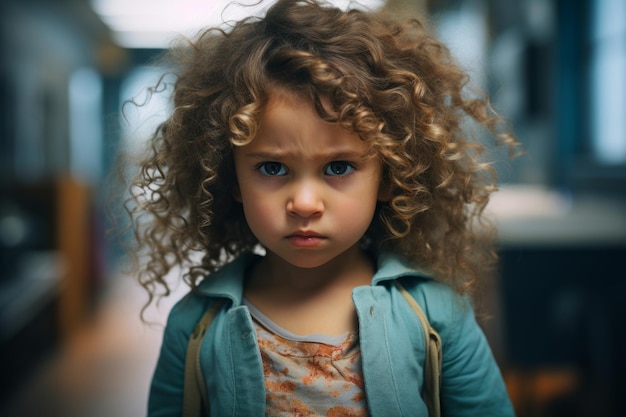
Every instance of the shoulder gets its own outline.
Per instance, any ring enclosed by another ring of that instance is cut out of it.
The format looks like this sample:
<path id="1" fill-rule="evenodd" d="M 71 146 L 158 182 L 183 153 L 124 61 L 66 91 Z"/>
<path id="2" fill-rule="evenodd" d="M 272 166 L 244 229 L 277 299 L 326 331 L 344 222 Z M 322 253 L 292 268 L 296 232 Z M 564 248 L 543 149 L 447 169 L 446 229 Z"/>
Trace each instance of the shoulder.
<path id="1" fill-rule="evenodd" d="M 398 280 L 407 290 L 414 299 L 418 302 L 429 318 L 442 318 L 446 316 L 458 314 L 472 309 L 471 303 L 468 297 L 459 293 L 447 284 L 435 280 L 431 278 L 407 277 Z"/>
<path id="2" fill-rule="evenodd" d="M 236 306 L 242 305 L 243 289 L 245 272 L 249 265 L 259 259 L 258 255 L 247 253 L 226 264 L 220 269 L 203 280 L 195 290 L 190 290 L 182 299 L 177 302 L 169 313 L 166 331 L 172 334 L 181 334 L 187 338 L 206 310 L 210 308 L 216 302 L 226 301 L 225 305 Z"/>
<path id="3" fill-rule="evenodd" d="M 467 315 L 474 315 L 473 308 L 468 297 L 460 294 L 447 284 L 435 280 L 431 278 L 426 278 L 406 277 L 398 280 L 402 285 L 417 302 L 424 311 L 429 320 L 436 327 L 443 325 L 451 326 L 461 317 Z"/>
<path id="4" fill-rule="evenodd" d="M 171 343 L 181 344 L 181 346 L 186 344 L 195 326 L 205 312 L 213 303 L 217 302 L 217 298 L 203 296 L 190 291 L 174 305 L 170 311 L 168 316 L 164 334 L 165 341 Z"/>
<path id="5" fill-rule="evenodd" d="M 374 287 L 383 287 L 387 291 L 377 292 L 381 297 L 386 292 L 390 298 L 392 310 L 404 317 L 412 317 L 416 314 L 394 283 L 400 283 L 417 303 L 425 314 L 430 324 L 440 335 L 444 346 L 451 344 L 463 344 L 466 339 L 464 332 L 476 333 L 478 329 L 470 300 L 445 283 L 436 280 L 433 273 L 391 252 L 379 254 L 377 259 L 378 267 L 372 282 Z M 415 322 L 410 319 L 411 323 Z"/>
<path id="6" fill-rule="evenodd" d="M 390 253 L 382 253 L 378 259 L 378 268 L 373 280 L 373 285 L 383 284 L 395 292 L 393 282 L 399 282 L 418 303 L 430 320 L 439 321 L 447 321 L 457 314 L 465 311 L 469 308 L 471 310 L 468 299 L 460 294 L 447 284 L 437 281 L 433 273 L 409 262 L 405 259 Z"/>

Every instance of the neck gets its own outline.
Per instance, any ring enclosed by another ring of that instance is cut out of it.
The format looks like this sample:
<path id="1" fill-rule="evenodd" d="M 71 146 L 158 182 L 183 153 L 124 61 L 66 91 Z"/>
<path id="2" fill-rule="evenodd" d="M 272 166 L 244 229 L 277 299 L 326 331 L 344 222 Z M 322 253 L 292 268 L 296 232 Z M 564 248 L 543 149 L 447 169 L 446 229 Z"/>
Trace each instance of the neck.
<path id="1" fill-rule="evenodd" d="M 374 271 L 374 266 L 371 260 L 359 247 L 355 246 L 323 265 L 313 268 L 303 268 L 294 266 L 272 253 L 268 253 L 253 273 L 253 281 L 267 289 L 288 293 L 292 296 L 311 294 L 340 286 L 349 286 L 353 288 L 357 286 L 370 284 Z"/>

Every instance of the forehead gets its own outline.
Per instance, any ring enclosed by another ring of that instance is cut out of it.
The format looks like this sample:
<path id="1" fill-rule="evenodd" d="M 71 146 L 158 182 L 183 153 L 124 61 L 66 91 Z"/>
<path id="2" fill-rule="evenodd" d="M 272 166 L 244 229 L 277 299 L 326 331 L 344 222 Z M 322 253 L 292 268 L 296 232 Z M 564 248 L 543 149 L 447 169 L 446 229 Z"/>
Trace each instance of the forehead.
<path id="1" fill-rule="evenodd" d="M 262 152 L 270 152 L 308 156 L 314 156 L 330 153 L 343 153 L 364 154 L 368 152 L 369 146 L 356 134 L 344 128 L 338 124 L 325 121 L 317 113 L 311 100 L 306 99 L 296 94 L 281 90 L 270 93 L 265 109 L 260 118 L 257 134 L 250 143 L 241 148 L 249 151 Z"/>

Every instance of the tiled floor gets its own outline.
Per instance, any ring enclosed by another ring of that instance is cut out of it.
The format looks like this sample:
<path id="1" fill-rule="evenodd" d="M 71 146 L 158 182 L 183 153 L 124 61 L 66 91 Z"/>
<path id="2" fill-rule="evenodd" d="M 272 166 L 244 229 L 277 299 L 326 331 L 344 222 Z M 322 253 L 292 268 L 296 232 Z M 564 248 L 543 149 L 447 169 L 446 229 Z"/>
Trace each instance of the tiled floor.
<path id="1" fill-rule="evenodd" d="M 172 304 L 181 294 L 176 294 L 169 300 L 162 302 L 158 309 L 150 309 L 149 319 L 156 321 L 162 325 L 146 325 L 139 320 L 139 312 L 145 297 L 141 289 L 127 278 L 117 278 L 111 285 L 104 297 L 100 308 L 88 325 L 69 340 L 51 357 L 0 411 L 2 417 L 132 417 L 145 415 L 148 389 L 153 368 L 158 355 L 165 318 Z"/>

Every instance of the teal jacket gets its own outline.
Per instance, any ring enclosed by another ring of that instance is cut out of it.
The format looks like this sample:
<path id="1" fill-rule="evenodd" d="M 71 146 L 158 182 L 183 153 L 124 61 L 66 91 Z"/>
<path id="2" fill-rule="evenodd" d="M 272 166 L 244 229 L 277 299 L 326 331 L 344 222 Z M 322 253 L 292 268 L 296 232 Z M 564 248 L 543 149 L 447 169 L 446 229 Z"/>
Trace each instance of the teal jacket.
<path id="1" fill-rule="evenodd" d="M 501 374 L 485 337 L 477 323 L 470 303 L 445 285 L 437 282 L 393 256 L 381 256 L 371 286 L 356 287 L 352 292 L 359 322 L 359 332 L 365 390 L 370 415 L 376 417 L 427 416 L 427 408 L 420 395 L 422 389 L 425 339 L 420 324 L 414 312 L 394 285 L 389 285 L 396 279 L 401 279 L 403 285 L 416 299 L 442 338 L 443 356 L 441 396 L 443 416 L 506 417 L 514 414 Z M 200 361 L 207 387 L 212 417 L 227 416 L 248 417 L 265 416 L 265 393 L 263 367 L 252 320 L 247 307 L 242 304 L 244 272 L 256 255 L 247 254 L 227 265 L 200 284 L 197 291 L 186 296 L 174 306 L 169 316 L 158 362 L 151 385 L 148 416 L 181 416 L 186 349 L 190 334 L 205 310 L 217 299 L 224 298 L 229 300 L 215 318 L 203 341 L 200 351 Z"/>

